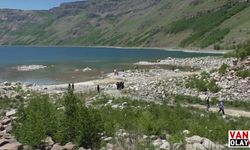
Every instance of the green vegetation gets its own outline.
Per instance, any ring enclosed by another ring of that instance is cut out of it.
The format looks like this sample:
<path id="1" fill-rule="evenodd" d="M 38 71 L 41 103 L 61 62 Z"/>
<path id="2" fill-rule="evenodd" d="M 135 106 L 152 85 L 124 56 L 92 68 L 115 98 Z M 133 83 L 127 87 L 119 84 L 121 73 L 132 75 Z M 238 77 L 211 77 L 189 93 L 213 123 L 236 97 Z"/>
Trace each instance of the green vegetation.
<path id="1" fill-rule="evenodd" d="M 235 51 L 231 52 L 225 54 L 224 57 L 236 57 L 242 60 L 246 58 L 250 55 L 250 42 L 246 42 L 245 44 L 238 45 L 238 47 Z"/>
<path id="2" fill-rule="evenodd" d="M 103 129 L 101 124 L 102 120 L 96 110 L 91 109 L 87 109 L 73 93 L 73 91 L 69 91 L 64 98 L 63 102 L 64 110 L 63 112 L 57 110 L 53 104 L 49 102 L 49 97 L 40 95 L 33 97 L 27 107 L 21 106 L 18 112 L 18 119 L 15 125 L 14 129 L 14 133 L 18 140 L 24 144 L 28 144 L 33 148 L 38 148 L 43 146 L 44 144 L 42 141 L 48 136 L 53 137 L 56 141 L 64 144 L 69 141 L 75 142 L 79 146 L 83 146 L 87 148 L 99 147 L 100 141 L 100 134 Z"/>
<path id="3" fill-rule="evenodd" d="M 205 72 L 202 72 L 200 76 L 194 75 L 187 80 L 185 86 L 188 88 L 196 88 L 197 90 L 205 92 L 206 91 L 210 91 L 214 93 L 216 93 L 220 91 L 220 87 L 218 86 L 214 80 L 209 79 L 209 74 Z"/>
<path id="4" fill-rule="evenodd" d="M 203 39 L 201 41 L 200 47 L 203 48 L 208 47 L 208 46 L 220 41 L 221 40 L 226 36 L 224 35 L 226 35 L 231 31 L 228 29 L 217 29 L 215 30 L 210 33 Z"/>
<path id="5" fill-rule="evenodd" d="M 237 49 L 235 53 L 236 57 L 241 58 L 239 59 L 243 59 L 250 55 L 250 44 L 246 44 L 248 45 L 245 45 Z"/>
<path id="6" fill-rule="evenodd" d="M 229 66 L 228 65 L 223 63 L 219 69 L 218 72 L 223 75 L 226 73 L 227 69 Z"/>
<path id="7" fill-rule="evenodd" d="M 180 46 L 183 47 L 187 46 L 196 41 L 200 39 L 203 39 L 199 42 L 201 47 L 206 47 L 224 38 L 225 35 L 229 33 L 230 29 L 216 29 L 220 24 L 234 15 L 241 11 L 247 7 L 247 5 L 243 3 L 238 3 L 233 6 L 229 5 L 225 6 L 220 9 L 219 10 L 208 13 L 204 13 L 200 15 L 190 18 L 186 19 L 184 18 L 172 23 L 170 28 L 169 31 L 171 33 L 178 33 L 182 31 L 190 29 L 194 31 L 193 32 L 190 37 L 189 37 L 185 39 L 181 42 Z"/>
<path id="8" fill-rule="evenodd" d="M 236 72 L 236 74 L 238 77 L 245 78 L 250 77 L 250 70 L 240 70 Z"/>
<path id="9" fill-rule="evenodd" d="M 60 105 L 64 106 L 64 109 L 56 109 L 54 104 L 49 102 L 49 97 L 38 95 L 33 97 L 26 107 L 22 106 L 18 111 L 18 119 L 14 126 L 14 133 L 18 140 L 24 144 L 28 144 L 34 148 L 42 148 L 44 143 L 42 142 L 47 136 L 51 136 L 55 141 L 64 144 L 67 142 L 71 141 L 75 143 L 80 147 L 81 146 L 94 149 L 99 147 L 101 143 L 100 133 L 103 133 L 107 136 L 113 136 L 115 132 L 121 129 L 125 129 L 125 131 L 139 135 L 145 134 L 148 135 L 157 135 L 163 137 L 167 134 L 170 134 L 170 143 L 183 142 L 185 135 L 183 134 L 183 130 L 189 130 L 191 135 L 199 135 L 220 143 L 223 144 L 227 142 L 227 130 L 232 129 L 250 129 L 250 120 L 245 118 L 224 120 L 221 116 L 211 113 L 207 113 L 198 109 L 192 108 L 192 109 L 179 106 L 175 106 L 159 105 L 152 102 L 148 102 L 128 99 L 129 98 L 121 98 L 115 99 L 108 96 L 102 95 L 92 104 L 94 105 L 87 108 L 80 102 L 81 97 L 76 96 L 71 90 L 64 97 Z M 202 103 L 202 101 L 198 98 L 186 96 L 178 95 L 175 98 L 176 102 Z M 122 109 L 111 107 L 113 105 L 118 105 L 124 107 Z M 233 103 L 233 105 L 244 106 L 240 103 Z M 104 106 L 111 99 L 112 103 Z M 146 147 L 141 145 L 139 142 L 137 146 Z M 201 113 L 206 115 L 202 116 L 201 117 Z M 149 143 L 147 147 L 151 147 Z"/>
<path id="10" fill-rule="evenodd" d="M 62 143 L 67 143 L 68 141 L 72 141 L 78 145 L 87 148 L 98 148 L 100 144 L 100 135 L 103 131 L 103 123 L 100 114 L 97 110 L 89 108 L 89 109 L 85 106 L 83 104 L 80 100 L 73 92 L 74 91 L 69 91 L 66 95 L 63 102 L 63 105 L 65 109 L 62 117 L 60 121 L 59 119 L 60 125 L 61 124 L 56 134 L 56 140 Z"/>
<path id="11" fill-rule="evenodd" d="M 34 148 L 38 148 L 42 144 L 42 140 L 46 138 L 48 136 L 55 134 L 57 125 L 56 116 L 55 112 L 56 110 L 53 105 L 49 103 L 48 96 L 34 96 L 27 107 L 21 106 L 19 110 L 18 111 L 18 118 L 17 122 L 14 127 L 14 133 L 17 138 L 24 144 L 28 144 Z"/>

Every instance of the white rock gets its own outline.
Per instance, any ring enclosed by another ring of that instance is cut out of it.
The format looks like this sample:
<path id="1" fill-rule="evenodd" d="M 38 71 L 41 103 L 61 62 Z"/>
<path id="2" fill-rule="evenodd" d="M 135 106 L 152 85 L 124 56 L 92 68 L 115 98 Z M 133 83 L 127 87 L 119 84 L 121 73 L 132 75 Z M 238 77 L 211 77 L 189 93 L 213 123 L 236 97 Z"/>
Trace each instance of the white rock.
<path id="1" fill-rule="evenodd" d="M 0 148 L 2 150 L 17 150 L 22 149 L 22 145 L 20 143 L 16 142 L 11 142 L 13 143 L 8 143 L 4 145 L 1 147 Z"/>
<path id="2" fill-rule="evenodd" d="M 63 150 L 63 147 L 61 146 L 62 145 L 57 144 L 53 145 L 54 146 L 50 149 L 53 150 Z"/>
<path id="3" fill-rule="evenodd" d="M 69 142 L 70 143 L 65 144 L 63 147 L 64 150 L 72 150 L 76 147 L 75 146 L 73 143 Z"/>
<path id="4" fill-rule="evenodd" d="M 116 109 L 120 106 L 117 104 L 115 105 L 110 106 L 115 109 Z"/>
<path id="5" fill-rule="evenodd" d="M 193 149 L 196 150 L 207 150 L 204 146 L 199 143 L 194 143 L 193 145 Z"/>
<path id="6" fill-rule="evenodd" d="M 164 141 L 162 145 L 160 147 L 161 150 L 169 150 L 170 149 L 170 145 L 169 142 L 165 141 Z"/>
<path id="7" fill-rule="evenodd" d="M 156 139 L 154 142 L 153 140 L 153 145 L 156 147 L 160 147 L 163 143 L 161 139 L 160 138 Z"/>
<path id="8" fill-rule="evenodd" d="M 107 142 L 112 140 L 114 138 L 110 137 L 108 137 L 103 140 Z"/>
<path id="9" fill-rule="evenodd" d="M 188 144 L 201 143 L 202 139 L 200 136 L 195 135 L 191 137 L 188 137 L 187 136 L 186 141 Z"/>
<path id="10" fill-rule="evenodd" d="M 190 131 L 188 130 L 183 130 L 183 134 L 187 134 L 186 135 L 190 134 Z"/>
<path id="11" fill-rule="evenodd" d="M 92 71 L 92 69 L 88 67 L 85 68 L 81 71 L 85 72 Z"/>
<path id="12" fill-rule="evenodd" d="M 6 116 L 9 117 L 10 117 L 16 114 L 16 109 L 13 109 L 13 110 L 6 112 Z"/>
<path id="13" fill-rule="evenodd" d="M 44 141 L 47 145 L 51 146 L 55 143 L 54 142 L 51 137 L 47 137 Z"/>
<path id="14" fill-rule="evenodd" d="M 143 139 L 147 139 L 149 137 L 147 135 L 143 135 Z"/>
<path id="15" fill-rule="evenodd" d="M 219 146 L 218 146 L 214 143 L 208 139 L 207 138 L 203 138 L 202 143 L 203 146 L 208 150 L 215 150 L 219 149 Z"/>

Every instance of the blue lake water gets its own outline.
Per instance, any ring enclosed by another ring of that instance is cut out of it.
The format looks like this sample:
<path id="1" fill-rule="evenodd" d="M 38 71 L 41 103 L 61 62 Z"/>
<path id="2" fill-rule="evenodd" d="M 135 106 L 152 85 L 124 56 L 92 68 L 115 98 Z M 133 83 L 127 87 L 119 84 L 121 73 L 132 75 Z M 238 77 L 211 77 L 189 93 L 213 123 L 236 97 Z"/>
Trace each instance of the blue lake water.
<path id="1" fill-rule="evenodd" d="M 178 51 L 168 51 L 152 49 L 130 49 L 108 48 L 99 48 L 65 47 L 4 47 L 0 47 L 0 81 L 16 81 L 38 83 L 47 84 L 56 83 L 75 82 L 79 82 L 88 80 L 95 79 L 104 75 L 105 73 L 110 72 L 115 69 L 128 69 L 133 67 L 133 63 L 144 60 L 147 61 L 154 61 L 159 59 L 163 59 L 168 57 L 179 58 L 213 56 L 219 54 L 203 53 L 194 53 Z M 48 66 L 47 68 L 34 71 L 23 72 L 17 71 L 16 67 L 22 65 L 43 65 Z M 82 70 L 87 67 L 91 68 L 94 70 L 90 72 L 82 72 Z"/>

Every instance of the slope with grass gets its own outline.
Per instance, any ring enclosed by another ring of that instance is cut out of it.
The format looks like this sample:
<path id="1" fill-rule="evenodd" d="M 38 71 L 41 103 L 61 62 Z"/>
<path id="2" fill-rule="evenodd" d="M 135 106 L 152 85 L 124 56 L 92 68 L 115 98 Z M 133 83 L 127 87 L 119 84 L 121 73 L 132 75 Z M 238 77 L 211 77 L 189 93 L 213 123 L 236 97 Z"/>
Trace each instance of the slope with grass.
<path id="1" fill-rule="evenodd" d="M 7 45 L 72 45 L 105 46 L 129 46 L 152 47 L 170 47 L 175 48 L 179 47 L 196 48 L 213 48 L 215 44 L 218 49 L 230 49 L 237 45 L 246 41 L 250 38 L 249 33 L 250 29 L 248 20 L 250 8 L 248 3 L 242 0 L 229 1 L 219 0 L 139 0 L 123 0 L 119 1 L 109 0 L 91 0 L 87 1 L 68 3 L 63 4 L 59 7 L 46 11 L 1 10 L 0 21 L 0 44 Z"/>

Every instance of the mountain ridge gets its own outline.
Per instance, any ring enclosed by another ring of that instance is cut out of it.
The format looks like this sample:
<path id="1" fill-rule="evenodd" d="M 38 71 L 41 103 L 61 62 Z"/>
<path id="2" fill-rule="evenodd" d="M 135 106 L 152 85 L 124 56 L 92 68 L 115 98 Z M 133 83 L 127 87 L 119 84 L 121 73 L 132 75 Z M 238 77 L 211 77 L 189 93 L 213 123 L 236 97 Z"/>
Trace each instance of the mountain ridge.
<path id="1" fill-rule="evenodd" d="M 0 45 L 64 45 L 87 46 L 108 46 L 131 47 L 160 47 L 198 49 L 234 49 L 238 45 L 248 41 L 250 38 L 250 21 L 246 18 L 250 18 L 250 9 L 248 1 L 240 0 L 233 0 L 229 1 L 223 0 L 135 0 L 91 0 L 87 1 L 79 1 L 62 4 L 58 7 L 53 8 L 47 11 L 27 11 L 8 9 L 0 9 Z"/>

